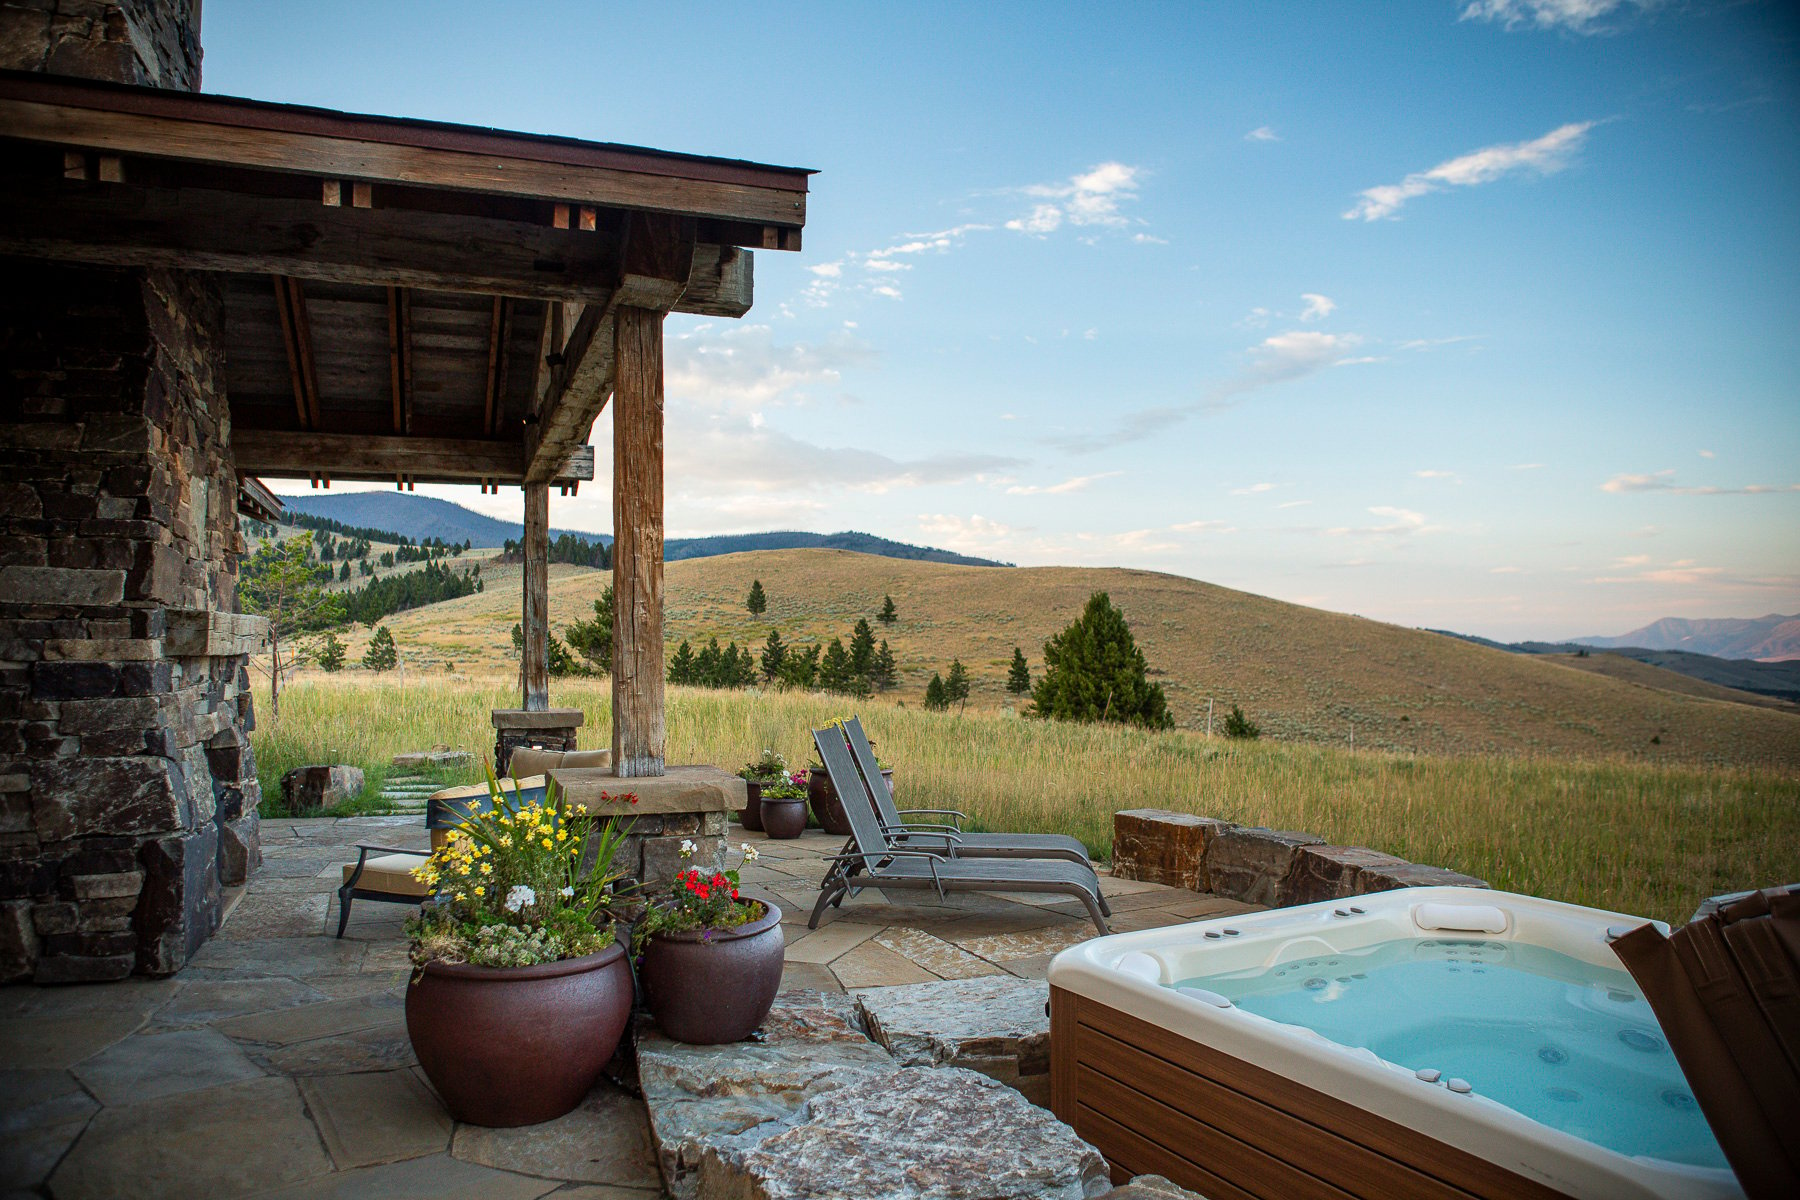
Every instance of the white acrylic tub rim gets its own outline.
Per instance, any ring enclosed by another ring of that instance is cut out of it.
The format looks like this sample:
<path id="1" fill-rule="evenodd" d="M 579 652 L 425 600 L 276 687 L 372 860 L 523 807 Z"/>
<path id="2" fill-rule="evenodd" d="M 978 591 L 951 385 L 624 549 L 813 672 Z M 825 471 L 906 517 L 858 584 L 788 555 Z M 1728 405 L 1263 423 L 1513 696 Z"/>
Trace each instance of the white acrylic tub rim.
<path id="1" fill-rule="evenodd" d="M 1538 1123 L 1480 1094 L 1456 1094 L 1362 1048 L 1344 1047 L 1302 1027 L 1275 1022 L 1231 1006 L 1221 1007 L 1162 985 L 1176 980 L 1261 966 L 1393 940 L 1437 935 L 1539 945 L 1596 965 L 1620 969 L 1607 936 L 1647 923 L 1643 918 L 1497 891 L 1441 887 L 1405 889 L 1093 939 L 1060 953 L 1049 966 L 1048 982 L 1360 1107 L 1576 1197 L 1690 1197 L 1706 1200 L 1744 1195 L 1731 1173 L 1624 1155 Z"/>

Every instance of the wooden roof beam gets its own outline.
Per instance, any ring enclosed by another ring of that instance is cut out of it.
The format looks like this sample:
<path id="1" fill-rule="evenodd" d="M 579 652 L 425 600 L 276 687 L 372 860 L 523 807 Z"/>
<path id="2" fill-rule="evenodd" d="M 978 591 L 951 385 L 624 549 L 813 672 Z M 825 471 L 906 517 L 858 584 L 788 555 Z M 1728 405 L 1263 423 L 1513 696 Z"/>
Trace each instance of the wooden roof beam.
<path id="1" fill-rule="evenodd" d="M 241 428 L 233 430 L 233 449 L 239 474 L 301 479 L 327 470 L 332 479 L 391 482 L 399 475 L 412 482 L 521 484 L 524 480 L 525 453 L 520 443 L 472 439 L 370 436 Z M 556 461 L 546 482 L 555 484 L 591 481 L 595 472 L 593 447 L 580 446 Z"/>

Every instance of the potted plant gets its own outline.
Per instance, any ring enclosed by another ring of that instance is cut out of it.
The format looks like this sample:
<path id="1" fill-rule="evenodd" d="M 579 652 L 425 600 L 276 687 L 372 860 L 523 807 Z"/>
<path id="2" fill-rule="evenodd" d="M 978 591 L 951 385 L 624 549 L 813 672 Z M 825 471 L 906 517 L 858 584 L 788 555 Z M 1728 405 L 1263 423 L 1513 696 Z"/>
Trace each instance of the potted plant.
<path id="1" fill-rule="evenodd" d="M 760 800 L 763 787 L 769 784 L 785 783 L 789 777 L 785 757 L 770 749 L 766 749 L 759 759 L 745 765 L 737 774 L 747 782 L 747 805 L 739 814 L 740 822 L 747 831 L 763 832 L 760 813 Z"/>
<path id="2" fill-rule="evenodd" d="M 797 772 L 790 776 L 781 776 L 778 781 L 764 783 L 760 790 L 760 805 L 759 824 L 771 839 L 784 840 L 798 837 L 804 832 L 807 821 L 807 804 L 808 792 L 805 774 Z"/>
<path id="3" fill-rule="evenodd" d="M 666 895 L 651 899 L 633 934 L 634 949 L 639 955 L 638 974 L 648 1009 L 661 1030 L 674 1040 L 695 1044 L 721 1044 L 747 1038 L 765 1019 L 781 983 L 784 949 L 779 909 L 767 901 L 739 898 L 738 871 L 709 870 L 688 866 L 677 872 Z M 692 859 L 698 847 L 685 839 L 679 851 L 684 862 Z M 741 848 L 745 863 L 756 860 L 757 851 L 747 842 Z"/>
<path id="4" fill-rule="evenodd" d="M 624 947 L 618 943 L 611 913 L 614 857 L 630 825 L 571 805 L 553 781 L 545 790 L 503 791 L 489 768 L 490 809 L 468 816 L 414 874 L 436 894 L 407 925 L 415 971 L 404 1002 L 408 1034 L 421 1067 L 457 1121 L 502 1128 L 542 1122 L 568 1113 L 582 1101 L 615 1051 L 631 1013 L 633 985 Z M 635 804 L 636 795 L 604 796 L 606 800 Z"/>

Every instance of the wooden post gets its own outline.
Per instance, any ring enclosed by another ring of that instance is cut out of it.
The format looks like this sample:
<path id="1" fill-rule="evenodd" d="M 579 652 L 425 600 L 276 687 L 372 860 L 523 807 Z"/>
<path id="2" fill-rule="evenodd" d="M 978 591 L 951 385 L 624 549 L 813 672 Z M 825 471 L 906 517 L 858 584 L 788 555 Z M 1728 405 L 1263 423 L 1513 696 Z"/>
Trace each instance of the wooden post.
<path id="1" fill-rule="evenodd" d="M 548 708 L 548 599 L 547 591 L 548 509 L 548 485 L 526 483 L 524 487 L 524 527 L 522 544 L 523 570 L 522 654 L 521 665 L 522 707 L 528 711 L 542 711 Z"/>
<path id="2" fill-rule="evenodd" d="M 664 772 L 665 741 L 663 614 L 663 539 L 664 527 L 663 426 L 664 388 L 661 312 L 628 306 L 617 309 L 615 328 L 614 461 L 614 511 L 613 762 L 619 777 L 661 776 Z"/>

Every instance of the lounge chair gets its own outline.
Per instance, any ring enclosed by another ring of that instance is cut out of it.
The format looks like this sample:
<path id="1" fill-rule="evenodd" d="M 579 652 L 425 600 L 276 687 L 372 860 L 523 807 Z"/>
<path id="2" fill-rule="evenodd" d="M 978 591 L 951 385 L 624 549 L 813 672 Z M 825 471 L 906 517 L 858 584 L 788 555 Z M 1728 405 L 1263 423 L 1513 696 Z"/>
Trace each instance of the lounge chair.
<path id="1" fill-rule="evenodd" d="M 894 844 L 876 816 L 872 792 L 852 758 L 843 734 L 835 726 L 813 731 L 813 739 L 853 830 L 845 850 L 831 859 L 807 927 L 816 929 L 827 906 L 839 904 L 847 893 L 864 887 L 934 890 L 940 899 L 952 891 L 1063 893 L 1080 898 L 1100 933 L 1109 932 L 1101 906 L 1098 884 L 1091 869 L 1064 860 L 970 859 Z"/>
<path id="2" fill-rule="evenodd" d="M 338 892 L 340 919 L 336 936 L 341 939 L 345 933 L 353 900 L 360 899 L 382 902 L 418 905 L 430 896 L 431 888 L 413 877 L 411 871 L 426 861 L 431 852 L 358 843 L 359 857 L 355 864 L 345 864 L 342 868 L 343 883 Z"/>
<path id="3" fill-rule="evenodd" d="M 892 843 L 908 847 L 936 849 L 953 858 L 1064 859 L 1082 865 L 1092 875 L 1093 869 L 1086 847 L 1079 839 L 1068 835 L 1012 832 L 988 833 L 963 832 L 962 823 L 968 819 L 965 813 L 951 809 L 898 809 L 887 786 L 870 787 L 877 817 Z M 859 718 L 852 718 L 843 725 L 853 759 L 864 778 L 871 782 L 881 777 L 879 764 Z M 953 818 L 953 822 L 921 823 L 906 821 L 906 817 L 920 815 Z M 1101 911 L 1110 917 L 1111 910 L 1094 879 Z"/>

